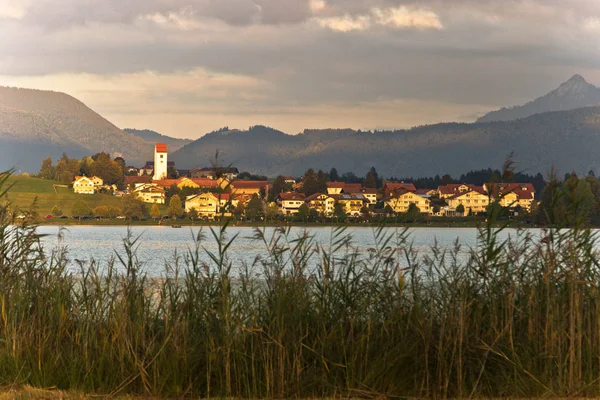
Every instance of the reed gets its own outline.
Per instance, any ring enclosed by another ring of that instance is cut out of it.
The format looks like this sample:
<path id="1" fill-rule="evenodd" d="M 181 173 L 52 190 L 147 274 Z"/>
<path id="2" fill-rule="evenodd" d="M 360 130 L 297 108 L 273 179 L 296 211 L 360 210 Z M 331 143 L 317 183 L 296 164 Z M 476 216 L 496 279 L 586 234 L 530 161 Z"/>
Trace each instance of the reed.
<path id="1" fill-rule="evenodd" d="M 228 223 L 192 237 L 186 254 L 175 254 L 160 277 L 148 277 L 135 252 L 142 238 L 128 235 L 109 264 L 80 263 L 77 270 L 67 267 L 68 244 L 49 254 L 42 247 L 35 226 L 18 225 L 10 217 L 8 203 L 0 211 L 0 386 L 25 385 L 108 395 L 186 396 L 263 398 L 294 397 L 374 396 L 447 398 L 525 396 L 600 396 L 600 292 L 595 233 L 574 223 L 570 229 L 552 228 L 533 238 L 526 230 L 509 240 L 501 240 L 500 208 L 491 207 L 487 224 L 480 228 L 477 247 L 466 250 L 457 242 L 453 250 L 444 251 L 435 244 L 424 254 L 416 253 L 407 230 L 373 229 L 376 246 L 360 253 L 345 228 L 333 228 L 329 244 L 318 244 L 308 231 L 299 236 L 282 227 L 271 234 L 256 228 L 254 238 L 265 250 L 253 263 L 241 265 L 227 254 L 236 237 L 228 235 Z M 211 253 L 203 247 L 207 239 L 218 242 L 218 251 Z M 0 178 L 0 187 L 6 188 L 7 173 Z"/>

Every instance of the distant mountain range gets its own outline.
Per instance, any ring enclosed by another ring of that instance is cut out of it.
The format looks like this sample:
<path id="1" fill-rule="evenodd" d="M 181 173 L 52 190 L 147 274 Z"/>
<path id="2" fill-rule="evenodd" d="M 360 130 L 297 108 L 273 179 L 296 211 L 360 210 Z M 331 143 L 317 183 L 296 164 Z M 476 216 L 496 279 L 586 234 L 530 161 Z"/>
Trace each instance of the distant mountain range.
<path id="1" fill-rule="evenodd" d="M 161 143 L 167 144 L 169 152 L 175 151 L 184 146 L 192 142 L 192 140 L 188 139 L 173 138 L 148 129 L 142 130 L 127 128 L 123 129 L 123 131 L 134 135 L 142 139 L 150 144 Z"/>
<path id="2" fill-rule="evenodd" d="M 506 157 L 514 150 L 518 169 L 530 173 L 547 172 L 553 164 L 562 172 L 576 171 L 586 174 L 591 168 L 600 171 L 600 106 L 545 113 L 514 121 L 479 123 L 448 123 L 425 126 L 408 130 L 367 132 L 351 130 L 307 130 L 297 135 L 289 135 L 267 127 L 257 126 L 247 131 L 235 130 L 208 134 L 178 150 L 169 157 L 181 168 L 190 168 L 196 165 L 206 165 L 218 148 L 225 164 L 233 163 L 239 169 L 272 176 L 280 174 L 300 176 L 308 167 L 327 170 L 334 167 L 340 172 L 353 172 L 362 176 L 373 166 L 384 176 L 422 177 L 448 173 L 456 176 L 469 170 L 492 167 L 500 168 Z"/>
<path id="3" fill-rule="evenodd" d="M 514 151 L 518 168 L 527 173 L 547 172 L 553 164 L 563 173 L 573 171 L 584 173 L 592 169 L 600 173 L 600 105 L 564 111 L 545 112 L 512 121 L 436 124 L 405 130 L 368 132 L 345 129 L 306 130 L 299 135 L 291 135 L 263 126 L 256 126 L 246 131 L 225 129 L 208 134 L 192 142 L 186 139 L 174 139 L 149 130 L 121 130 L 74 98 L 62 93 L 0 87 L 0 171 L 12 167 L 31 172 L 37 172 L 43 158 L 50 156 L 55 160 L 64 152 L 73 157 L 81 157 L 103 151 L 122 154 L 128 164 L 141 165 L 152 158 L 153 144 L 160 141 L 168 144 L 170 151 L 169 157 L 180 168 L 208 166 L 217 149 L 225 166 L 231 164 L 240 169 L 270 176 L 282 174 L 299 176 L 309 167 L 326 170 L 335 167 L 340 172 L 352 172 L 362 176 L 373 166 L 385 177 L 429 176 L 448 173 L 456 176 L 469 170 L 501 166 L 507 155 Z M 592 101 L 595 87 L 586 83 L 581 77 L 575 76 L 555 91 L 529 104 L 558 104 L 561 97 L 566 108 L 567 99 Z"/>
<path id="4" fill-rule="evenodd" d="M 505 121 L 514 120 L 527 117 L 532 115 L 546 112 L 570 110 L 578 108 L 586 107 L 600 104 L 600 88 L 588 83 L 582 76 L 576 74 L 567 81 L 562 84 L 556 89 L 545 95 L 523 105 L 493 111 L 478 119 L 477 122 Z"/>
<path id="5" fill-rule="evenodd" d="M 5 87 L 0 87 L 0 169 L 4 170 L 11 167 L 30 172 L 37 172 L 43 158 L 50 156 L 55 160 L 65 151 L 70 157 L 81 157 L 103 151 L 113 154 L 121 153 L 128 163 L 139 163 L 151 158 L 153 150 L 145 140 L 121 130 L 78 100 L 64 93 Z"/>

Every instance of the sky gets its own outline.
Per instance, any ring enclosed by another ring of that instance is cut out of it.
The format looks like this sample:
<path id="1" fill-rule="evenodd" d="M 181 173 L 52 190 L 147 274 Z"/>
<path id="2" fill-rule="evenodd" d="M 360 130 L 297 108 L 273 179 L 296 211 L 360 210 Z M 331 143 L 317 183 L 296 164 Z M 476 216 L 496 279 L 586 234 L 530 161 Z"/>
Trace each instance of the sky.
<path id="1" fill-rule="evenodd" d="M 393 129 L 446 121 L 469 122 L 491 109 L 524 103 L 551 90 L 578 72 L 590 83 L 600 84 L 600 0 L 591 0 L 261 0 L 0 0 L 0 85 L 60 91 L 74 96 L 121 128 L 153 129 L 169 136 L 195 138 L 224 126 L 243 129 L 260 123 L 293 134 L 309 128 Z"/>

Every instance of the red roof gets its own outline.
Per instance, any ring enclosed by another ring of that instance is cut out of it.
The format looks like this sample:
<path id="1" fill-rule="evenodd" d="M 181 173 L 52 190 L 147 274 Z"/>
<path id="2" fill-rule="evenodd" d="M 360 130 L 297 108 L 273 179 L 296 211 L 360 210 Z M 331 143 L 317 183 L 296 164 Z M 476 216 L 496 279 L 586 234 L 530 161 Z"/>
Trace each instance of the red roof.
<path id="1" fill-rule="evenodd" d="M 333 182 L 327 182 L 327 187 L 330 188 L 339 188 L 343 189 L 344 188 L 346 184 L 343 182 L 331 181 Z"/>
<path id="2" fill-rule="evenodd" d="M 285 193 L 281 193 L 277 196 L 281 200 L 303 200 L 307 197 L 302 193 L 291 192 L 287 192 Z"/>
<path id="3" fill-rule="evenodd" d="M 148 183 L 152 182 L 152 177 L 150 176 L 125 176 L 124 178 L 125 184 L 130 185 L 130 184 L 141 183 Z"/>
<path id="4" fill-rule="evenodd" d="M 189 179 L 202 188 L 215 188 L 219 187 L 219 181 L 217 180 L 212 179 L 208 178 L 189 178 Z"/>
<path id="5" fill-rule="evenodd" d="M 497 195 L 497 194 L 504 195 L 511 193 L 515 193 L 519 199 L 528 199 L 533 200 L 535 195 L 535 189 L 531 183 L 508 183 L 504 184 L 500 183 L 491 184 L 493 197 Z"/>
<path id="6" fill-rule="evenodd" d="M 400 189 L 404 189 L 412 192 L 416 191 L 416 187 L 411 183 L 406 183 L 402 182 L 398 183 L 393 182 L 389 182 L 384 184 L 384 191 L 389 192 L 394 191 Z"/>
<path id="7" fill-rule="evenodd" d="M 157 143 L 155 147 L 156 152 L 159 153 L 167 153 L 167 145 L 162 143 Z"/>
<path id="8" fill-rule="evenodd" d="M 469 189 L 466 191 L 474 191 L 478 192 L 482 194 L 486 194 L 486 193 L 483 187 L 471 184 L 450 184 L 446 185 L 440 186 L 439 185 L 438 190 L 442 195 L 452 195 L 460 193 L 459 189 L 461 186 L 465 186 Z"/>
<path id="9" fill-rule="evenodd" d="M 268 183 L 268 181 L 249 181 L 239 180 L 237 181 L 232 181 L 231 185 L 233 189 L 262 189 L 267 187 Z"/>

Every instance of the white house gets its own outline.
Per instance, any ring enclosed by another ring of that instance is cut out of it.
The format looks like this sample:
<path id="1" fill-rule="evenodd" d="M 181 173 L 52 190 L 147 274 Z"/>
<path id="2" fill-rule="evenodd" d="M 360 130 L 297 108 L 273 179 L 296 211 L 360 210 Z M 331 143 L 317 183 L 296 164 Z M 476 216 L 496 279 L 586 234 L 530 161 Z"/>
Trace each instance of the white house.
<path id="1" fill-rule="evenodd" d="M 93 177 L 80 176 L 76 176 L 72 184 L 74 193 L 79 194 L 94 194 L 97 190 L 103 186 L 103 180 L 100 178 L 95 176 Z"/>

